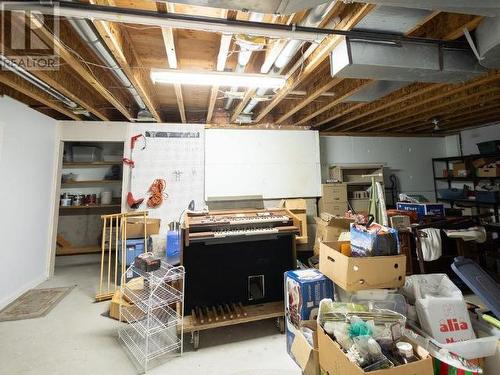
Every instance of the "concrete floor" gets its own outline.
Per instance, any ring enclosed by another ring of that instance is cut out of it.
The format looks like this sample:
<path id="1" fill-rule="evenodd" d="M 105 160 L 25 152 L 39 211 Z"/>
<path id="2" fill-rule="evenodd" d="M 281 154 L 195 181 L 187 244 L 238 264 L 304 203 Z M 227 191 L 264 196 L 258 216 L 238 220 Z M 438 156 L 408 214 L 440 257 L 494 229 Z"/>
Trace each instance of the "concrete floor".
<path id="1" fill-rule="evenodd" d="M 110 375 L 115 374 L 125 375 L 139 373 L 117 340 L 117 326 L 122 323 L 100 315 L 108 310 L 108 302 L 92 303 L 98 283 L 99 256 L 85 256 L 57 257 L 55 277 L 40 285 L 39 287 L 76 286 L 46 317 L 35 319 L 0 323 L 0 374 L 12 375 L 23 374 L 51 375 L 102 374 Z M 185 335 L 184 356 L 174 358 L 150 370 L 148 374 L 195 374 L 282 375 L 301 375 L 300 370 L 287 354 L 285 348 L 285 336 L 279 334 L 273 320 L 259 322 L 207 331 L 200 334 L 200 349 L 195 352 L 189 342 L 189 336 Z"/>

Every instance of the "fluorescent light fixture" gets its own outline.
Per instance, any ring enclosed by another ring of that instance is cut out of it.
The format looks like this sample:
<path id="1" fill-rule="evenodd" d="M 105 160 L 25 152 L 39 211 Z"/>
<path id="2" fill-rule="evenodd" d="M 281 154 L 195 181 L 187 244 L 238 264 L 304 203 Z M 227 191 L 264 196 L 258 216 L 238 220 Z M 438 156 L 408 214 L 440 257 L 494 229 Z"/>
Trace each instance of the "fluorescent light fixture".
<path id="1" fill-rule="evenodd" d="M 226 72 L 217 72 L 211 71 L 201 72 L 185 71 L 169 69 L 151 69 L 151 78 L 154 83 L 158 83 L 207 86 L 232 86 L 252 88 L 266 87 L 267 88 L 281 88 L 284 84 L 286 80 L 284 76 L 277 76 L 261 74 L 246 74 Z"/>

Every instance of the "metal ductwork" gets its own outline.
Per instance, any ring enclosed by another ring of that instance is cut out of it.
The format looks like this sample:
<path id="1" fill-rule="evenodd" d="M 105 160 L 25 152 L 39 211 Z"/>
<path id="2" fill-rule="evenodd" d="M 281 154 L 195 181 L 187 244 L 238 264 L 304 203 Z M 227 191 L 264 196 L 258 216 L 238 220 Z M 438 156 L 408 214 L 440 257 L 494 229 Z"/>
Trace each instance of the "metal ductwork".
<path id="1" fill-rule="evenodd" d="M 69 21 L 72 26 L 84 41 L 89 44 L 92 49 L 111 70 L 120 82 L 131 94 L 139 107 L 139 111 L 147 111 L 145 104 L 135 88 L 117 63 L 92 26 L 86 20 L 76 19 L 70 19 Z"/>
<path id="2" fill-rule="evenodd" d="M 303 42 L 299 40 L 290 40 L 276 57 L 273 65 L 262 66 L 261 74 L 266 74 L 272 71 L 272 74 L 280 74 L 302 46 Z M 330 1 L 330 2 L 319 5 L 312 9 L 304 20 L 300 22 L 300 26 L 314 27 L 319 25 L 326 14 L 337 1 Z M 256 92 L 254 96 L 242 111 L 243 115 L 247 115 L 251 114 L 256 105 L 260 102 L 259 98 L 263 97 L 267 94 L 268 90 L 267 88 L 259 88 Z M 332 27 L 335 25 L 327 25 Z"/>
<path id="3" fill-rule="evenodd" d="M 495 69 L 500 68 L 500 16 L 493 18 L 485 18 L 478 26 L 475 31 L 476 44 L 480 58 L 479 62 L 482 66 Z"/>
<path id="4" fill-rule="evenodd" d="M 370 102 L 381 98 L 387 95 L 392 92 L 402 88 L 410 84 L 412 82 L 401 81 L 397 81 L 379 80 L 381 81 L 376 81 L 370 84 L 351 96 L 344 100 L 344 102 Z"/>
<path id="5" fill-rule="evenodd" d="M 174 2 L 183 4 L 210 7 L 235 10 L 243 10 L 253 12 L 271 14 L 281 14 L 285 15 L 308 9 L 327 2 L 329 0 L 177 0 Z"/>
<path id="6" fill-rule="evenodd" d="M 404 81 L 415 82 L 444 82 L 449 83 L 467 81 L 485 73 L 486 69 L 480 66 L 472 51 L 445 48 L 441 48 L 437 45 L 402 42 L 393 43 L 356 40 L 346 38 L 332 51 L 330 62 L 332 76 L 348 78 L 362 78 L 378 80 Z"/>
<path id="7" fill-rule="evenodd" d="M 500 2 L 496 0 L 417 0 L 407 1 L 409 0 L 365 0 L 364 2 L 379 5 L 419 9 L 434 10 L 456 13 L 489 16 L 494 16 L 500 13 Z M 346 3 L 352 3 L 354 0 L 342 0 Z"/>
<path id="8" fill-rule="evenodd" d="M 238 62 L 234 72 L 239 73 L 244 73 L 246 66 L 249 62 L 253 51 L 255 51 L 263 48 L 263 45 L 256 43 L 252 43 L 251 41 L 247 41 L 242 38 L 236 38 L 236 43 L 240 46 L 240 50 L 238 56 Z M 265 15 L 258 13 L 251 13 L 249 19 L 250 21 L 255 22 L 261 22 Z M 232 107 L 233 99 L 230 95 L 225 104 L 225 109 L 228 110 Z M 238 87 L 231 87 L 230 91 L 231 95 L 238 91 Z"/>
<path id="9" fill-rule="evenodd" d="M 9 59 L 3 55 L 0 55 L 0 66 L 3 69 L 8 70 L 25 80 L 46 93 L 55 99 L 67 106 L 69 110 L 76 114 L 82 114 L 90 118 L 90 115 L 87 110 L 86 110 L 70 99 L 44 82 L 22 67 Z"/>

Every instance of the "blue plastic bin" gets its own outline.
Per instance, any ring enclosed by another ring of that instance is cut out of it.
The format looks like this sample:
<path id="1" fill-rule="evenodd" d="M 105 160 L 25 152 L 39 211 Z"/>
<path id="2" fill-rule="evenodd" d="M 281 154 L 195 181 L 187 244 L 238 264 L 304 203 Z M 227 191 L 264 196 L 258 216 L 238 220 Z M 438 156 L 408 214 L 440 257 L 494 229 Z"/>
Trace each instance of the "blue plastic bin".
<path id="1" fill-rule="evenodd" d="M 131 265 L 134 261 L 136 257 L 143 253 L 144 253 L 144 238 L 139 239 L 127 239 L 126 244 L 126 264 L 127 266 Z M 118 254 L 119 257 L 117 262 L 121 263 L 122 256 L 121 253 L 122 248 L 121 241 L 119 241 Z M 147 239 L 149 250 L 151 246 L 150 238 Z"/>

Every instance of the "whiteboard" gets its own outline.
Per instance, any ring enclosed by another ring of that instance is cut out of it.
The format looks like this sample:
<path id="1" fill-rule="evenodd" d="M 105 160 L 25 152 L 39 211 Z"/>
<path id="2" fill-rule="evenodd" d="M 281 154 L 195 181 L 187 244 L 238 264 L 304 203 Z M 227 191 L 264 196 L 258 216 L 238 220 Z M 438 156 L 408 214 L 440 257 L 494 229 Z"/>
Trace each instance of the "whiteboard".
<path id="1" fill-rule="evenodd" d="M 266 199 L 302 197 L 316 197 L 321 195 L 321 174 L 319 144 L 319 135 L 317 131 L 213 129 L 206 129 L 205 134 L 205 197 L 260 196 Z"/>

